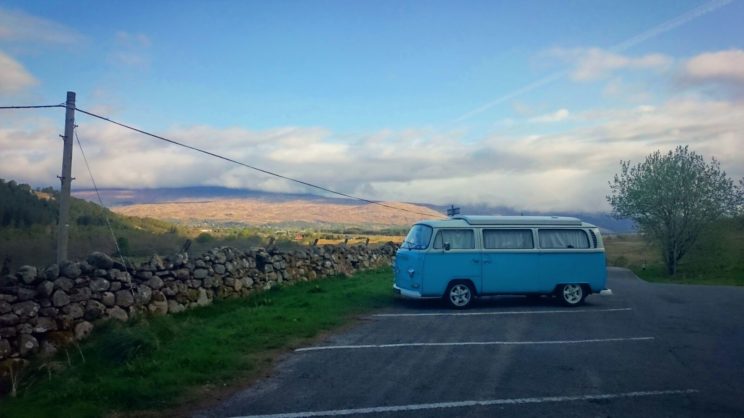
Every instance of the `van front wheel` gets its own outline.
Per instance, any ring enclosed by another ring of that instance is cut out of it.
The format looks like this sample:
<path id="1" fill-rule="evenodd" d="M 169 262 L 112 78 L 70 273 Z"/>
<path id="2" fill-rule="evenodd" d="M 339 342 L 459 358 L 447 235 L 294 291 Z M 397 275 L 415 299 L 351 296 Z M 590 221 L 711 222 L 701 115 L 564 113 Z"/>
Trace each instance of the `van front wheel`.
<path id="1" fill-rule="evenodd" d="M 470 284 L 463 282 L 454 282 L 449 285 L 445 294 L 445 298 L 449 306 L 456 309 L 464 309 L 471 306 L 474 296 L 474 292 Z"/>
<path id="2" fill-rule="evenodd" d="M 566 284 L 559 286 L 558 295 L 563 304 L 569 306 L 577 306 L 583 303 L 587 295 L 584 289 L 581 285 L 575 284 Z"/>

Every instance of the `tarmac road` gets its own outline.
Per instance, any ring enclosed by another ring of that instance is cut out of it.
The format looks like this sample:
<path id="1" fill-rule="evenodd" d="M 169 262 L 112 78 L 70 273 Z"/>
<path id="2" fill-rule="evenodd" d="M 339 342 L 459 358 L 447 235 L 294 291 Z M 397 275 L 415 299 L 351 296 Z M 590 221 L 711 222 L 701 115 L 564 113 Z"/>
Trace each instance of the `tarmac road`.
<path id="1" fill-rule="evenodd" d="M 274 374 L 210 409 L 195 413 L 195 417 L 245 417 L 263 415 L 278 417 L 325 416 L 448 417 L 512 416 L 527 417 L 744 417 L 744 288 L 713 286 L 647 284 L 625 269 L 609 268 L 608 287 L 613 288 L 614 296 L 590 296 L 582 308 L 565 308 L 548 299 L 533 301 L 520 297 L 502 297 L 483 299 L 470 311 L 452 311 L 435 302 L 401 301 L 392 309 L 367 317 L 357 326 L 310 347 L 300 348 L 279 363 Z"/>

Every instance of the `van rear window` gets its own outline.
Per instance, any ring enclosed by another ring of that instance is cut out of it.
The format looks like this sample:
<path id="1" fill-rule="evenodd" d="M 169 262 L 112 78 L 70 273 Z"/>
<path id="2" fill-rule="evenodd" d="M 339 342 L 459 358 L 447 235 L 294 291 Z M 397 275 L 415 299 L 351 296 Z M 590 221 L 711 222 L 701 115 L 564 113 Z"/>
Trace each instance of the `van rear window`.
<path id="1" fill-rule="evenodd" d="M 532 230 L 526 229 L 523 230 L 519 229 L 487 229 L 483 231 L 484 249 L 530 249 L 534 248 Z"/>
<path id="2" fill-rule="evenodd" d="M 438 232 L 435 238 L 433 248 L 436 249 L 443 249 L 445 243 L 450 243 L 450 249 L 475 249 L 474 231 L 470 229 L 443 229 Z"/>
<path id="3" fill-rule="evenodd" d="M 540 247 L 543 249 L 586 249 L 590 248 L 589 240 L 585 231 L 578 229 L 541 229 L 538 231 Z"/>

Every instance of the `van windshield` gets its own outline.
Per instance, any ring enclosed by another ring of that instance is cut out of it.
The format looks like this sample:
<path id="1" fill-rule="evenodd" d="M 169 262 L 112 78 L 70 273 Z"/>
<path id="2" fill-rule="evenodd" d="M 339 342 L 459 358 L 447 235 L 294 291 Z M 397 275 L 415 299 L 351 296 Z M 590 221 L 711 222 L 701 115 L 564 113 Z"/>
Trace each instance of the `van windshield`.
<path id="1" fill-rule="evenodd" d="M 410 250 L 419 250 L 427 248 L 432 235 L 432 227 L 425 225 L 417 224 L 412 227 L 401 246 L 402 248 L 406 248 Z"/>

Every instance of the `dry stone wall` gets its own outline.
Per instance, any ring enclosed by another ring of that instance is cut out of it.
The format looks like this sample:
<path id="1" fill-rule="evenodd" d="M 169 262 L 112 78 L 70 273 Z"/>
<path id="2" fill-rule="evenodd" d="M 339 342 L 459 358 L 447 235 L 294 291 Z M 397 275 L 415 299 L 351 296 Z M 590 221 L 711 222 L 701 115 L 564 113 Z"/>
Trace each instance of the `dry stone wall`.
<path id="1" fill-rule="evenodd" d="M 52 356 L 61 346 L 86 338 L 100 321 L 112 319 L 124 321 L 142 314 L 162 315 L 210 304 L 214 299 L 243 296 L 285 282 L 311 280 L 338 274 L 351 274 L 356 271 L 390 264 L 397 248 L 394 243 L 374 247 L 345 245 L 314 247 L 289 252 L 261 248 L 245 251 L 227 247 L 217 248 L 191 260 L 186 252 L 163 258 L 156 256 L 138 266 L 126 266 L 103 253 L 93 253 L 84 261 L 52 265 L 42 270 L 32 266 L 23 266 L 14 275 L 0 277 L 0 362 L 31 357 L 35 355 Z"/>

